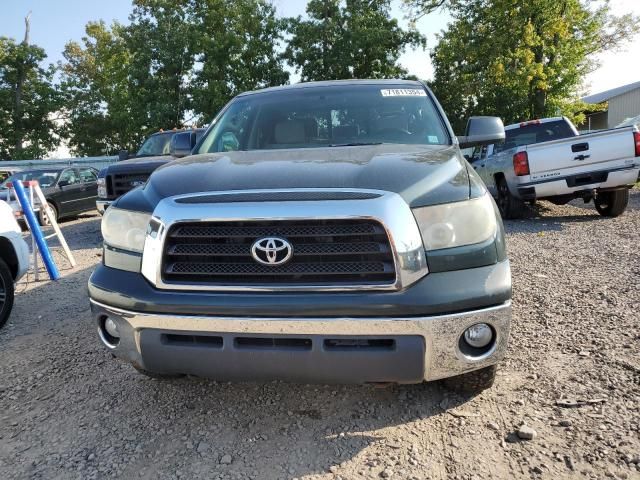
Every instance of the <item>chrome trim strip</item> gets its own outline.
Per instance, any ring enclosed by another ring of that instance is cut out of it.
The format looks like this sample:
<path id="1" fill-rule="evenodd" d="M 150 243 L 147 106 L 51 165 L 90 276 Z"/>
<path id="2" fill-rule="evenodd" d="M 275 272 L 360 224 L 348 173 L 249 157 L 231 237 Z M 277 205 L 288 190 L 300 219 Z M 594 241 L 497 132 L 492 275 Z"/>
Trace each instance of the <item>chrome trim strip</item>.
<path id="1" fill-rule="evenodd" d="M 428 273 L 426 257 L 420 232 L 410 207 L 397 193 L 377 190 L 355 189 L 328 189 L 237 190 L 220 192 L 208 192 L 170 197 L 160 200 L 153 213 L 153 217 L 160 225 L 158 231 L 147 235 L 143 254 L 142 275 L 159 289 L 191 291 L 320 291 L 397 290 L 408 287 Z M 275 220 L 332 220 L 337 219 L 358 219 L 378 221 L 386 230 L 393 251 L 396 274 L 395 282 L 388 284 L 314 285 L 242 285 L 165 283 L 162 278 L 162 259 L 166 234 L 172 225 L 183 222 L 250 221 Z M 199 204 L 179 203 L 175 200 L 203 196 L 245 193 L 288 192 L 294 191 L 323 192 L 329 191 L 374 193 L 380 196 L 372 199 L 346 200 L 331 200 L 298 202 L 294 201 Z"/>

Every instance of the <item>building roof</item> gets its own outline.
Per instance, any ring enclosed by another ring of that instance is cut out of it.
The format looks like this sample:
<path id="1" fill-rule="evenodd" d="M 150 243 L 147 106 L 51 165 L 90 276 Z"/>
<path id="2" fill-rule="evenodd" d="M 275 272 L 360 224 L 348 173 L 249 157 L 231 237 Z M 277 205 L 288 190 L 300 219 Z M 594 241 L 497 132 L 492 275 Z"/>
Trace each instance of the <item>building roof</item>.
<path id="1" fill-rule="evenodd" d="M 582 101 L 589 104 L 595 104 L 607 101 L 612 98 L 626 93 L 636 89 L 640 89 L 640 81 L 625 85 L 599 93 L 587 96 L 582 98 Z"/>

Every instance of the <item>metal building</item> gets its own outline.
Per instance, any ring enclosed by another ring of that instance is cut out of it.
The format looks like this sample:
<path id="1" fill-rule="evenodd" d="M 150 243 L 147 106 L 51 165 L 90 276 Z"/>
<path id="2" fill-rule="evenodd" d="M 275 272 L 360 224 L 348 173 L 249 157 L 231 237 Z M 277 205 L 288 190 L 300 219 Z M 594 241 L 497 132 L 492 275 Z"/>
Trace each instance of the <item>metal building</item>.
<path id="1" fill-rule="evenodd" d="M 614 128 L 626 120 L 640 115 L 640 81 L 633 83 L 582 98 L 582 101 L 588 104 L 599 104 L 607 101 L 607 110 L 601 112 L 589 113 L 585 122 L 580 128 L 587 130 L 597 130 L 610 128 Z"/>

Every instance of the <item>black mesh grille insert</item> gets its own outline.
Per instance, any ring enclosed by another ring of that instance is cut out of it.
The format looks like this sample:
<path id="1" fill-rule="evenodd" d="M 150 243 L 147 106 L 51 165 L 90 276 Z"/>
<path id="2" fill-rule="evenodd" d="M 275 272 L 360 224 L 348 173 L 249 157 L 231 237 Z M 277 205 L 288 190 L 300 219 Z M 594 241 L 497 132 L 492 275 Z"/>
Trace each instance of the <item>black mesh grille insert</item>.
<path id="1" fill-rule="evenodd" d="M 125 174 L 114 174 L 110 176 L 112 193 L 110 190 L 109 193 L 117 197 L 123 195 L 142 183 L 145 183 L 148 179 L 151 173 L 129 173 Z"/>
<path id="2" fill-rule="evenodd" d="M 382 285 L 394 283 L 396 276 L 392 253 L 386 231 L 377 221 L 359 220 L 313 220 L 241 222 L 198 222 L 177 224 L 170 229 L 166 240 L 162 266 L 163 280 L 169 284 L 192 284 L 264 286 L 275 285 L 336 285 L 363 284 Z M 251 248 L 255 241 L 268 236 L 284 238 L 292 245 L 293 254 L 289 262 L 280 266 L 265 265 L 254 260 L 251 254 Z"/>

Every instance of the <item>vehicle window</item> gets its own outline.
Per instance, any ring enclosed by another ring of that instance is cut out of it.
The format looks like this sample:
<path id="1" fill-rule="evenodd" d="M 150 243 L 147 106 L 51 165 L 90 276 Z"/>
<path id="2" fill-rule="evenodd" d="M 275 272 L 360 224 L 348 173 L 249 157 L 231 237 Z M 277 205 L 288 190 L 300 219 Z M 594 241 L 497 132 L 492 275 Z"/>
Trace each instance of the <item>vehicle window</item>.
<path id="1" fill-rule="evenodd" d="M 88 168 L 86 169 L 80 169 L 79 172 L 81 182 L 86 183 L 94 182 L 97 181 L 97 177 L 95 173 L 92 169 Z"/>
<path id="2" fill-rule="evenodd" d="M 63 172 L 60 177 L 59 182 L 59 183 L 63 182 L 67 182 L 67 184 L 71 185 L 75 184 L 80 183 L 80 181 L 76 171 L 72 169 L 68 169 Z"/>
<path id="3" fill-rule="evenodd" d="M 417 87 L 393 89 L 383 85 L 359 85 L 352 86 L 305 88 L 290 90 L 252 94 L 238 98 L 230 104 L 204 139 L 197 153 L 221 152 L 236 150 L 250 150 L 323 147 L 350 144 L 368 144 L 385 143 L 439 145 L 451 143 L 442 121 L 425 90 Z"/>
<path id="4" fill-rule="evenodd" d="M 44 170 L 33 170 L 31 171 L 27 171 L 17 172 L 0 183 L 0 188 L 8 188 L 5 186 L 15 180 L 26 181 L 37 180 L 42 188 L 50 187 L 55 184 L 60 173 L 59 170 L 48 171 Z"/>
<path id="5" fill-rule="evenodd" d="M 147 138 L 138 151 L 136 156 L 146 156 L 169 155 L 170 151 L 170 141 L 175 132 L 168 132 L 166 133 L 153 135 Z"/>
<path id="6" fill-rule="evenodd" d="M 561 120 L 551 122 L 527 124 L 518 128 L 509 129 L 505 131 L 505 142 L 495 145 L 494 149 L 494 153 L 525 145 L 533 144 L 566 138 L 574 137 L 575 133 L 567 123 Z"/>
<path id="7" fill-rule="evenodd" d="M 0 182 L 4 181 L 5 180 L 10 176 L 10 172 L 4 171 L 0 171 Z"/>

